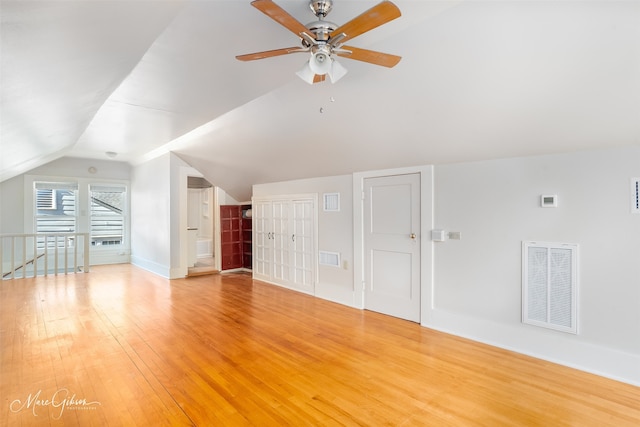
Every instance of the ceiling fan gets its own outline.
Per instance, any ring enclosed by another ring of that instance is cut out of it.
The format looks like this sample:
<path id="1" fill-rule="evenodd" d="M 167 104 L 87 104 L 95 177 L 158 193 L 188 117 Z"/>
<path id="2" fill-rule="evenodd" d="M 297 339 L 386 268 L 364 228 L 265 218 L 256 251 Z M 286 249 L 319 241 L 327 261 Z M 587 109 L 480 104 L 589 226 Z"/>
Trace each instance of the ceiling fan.
<path id="1" fill-rule="evenodd" d="M 333 84 L 347 73 L 347 69 L 336 61 L 335 56 L 343 57 L 387 67 L 393 67 L 401 60 L 400 56 L 349 46 L 342 44 L 349 40 L 401 16 L 399 8 L 390 1 L 384 1 L 371 8 L 345 24 L 339 26 L 324 19 L 331 9 L 333 4 L 333 0 L 310 0 L 309 5 L 318 20 L 310 23 L 305 26 L 271 0 L 257 0 L 250 2 L 253 6 L 297 35 L 301 40 L 301 47 L 290 47 L 236 56 L 237 60 L 248 61 L 301 52 L 310 52 L 310 59 L 301 70 L 296 73 L 300 78 L 311 84 L 324 81 L 328 75 Z"/>

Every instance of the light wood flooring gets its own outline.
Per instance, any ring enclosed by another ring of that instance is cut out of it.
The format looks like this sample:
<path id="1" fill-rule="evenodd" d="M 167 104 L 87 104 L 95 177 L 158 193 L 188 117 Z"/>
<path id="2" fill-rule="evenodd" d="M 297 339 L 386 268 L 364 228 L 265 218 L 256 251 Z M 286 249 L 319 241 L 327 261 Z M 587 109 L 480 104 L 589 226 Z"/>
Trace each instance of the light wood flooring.
<path id="1" fill-rule="evenodd" d="M 246 274 L 214 275 L 169 281 L 129 265 L 92 267 L 91 273 L 0 282 L 0 426 L 58 425 L 71 426 L 337 426 L 640 426 L 640 388 L 420 327 L 416 324 L 371 312 L 354 309 L 256 281 Z"/>

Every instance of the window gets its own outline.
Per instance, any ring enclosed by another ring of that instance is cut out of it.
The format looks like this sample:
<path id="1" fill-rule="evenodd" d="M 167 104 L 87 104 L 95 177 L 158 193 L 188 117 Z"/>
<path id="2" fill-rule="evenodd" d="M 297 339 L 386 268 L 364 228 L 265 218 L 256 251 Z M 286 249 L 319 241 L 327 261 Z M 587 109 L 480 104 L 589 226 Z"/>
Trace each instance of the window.
<path id="1" fill-rule="evenodd" d="M 36 233 L 72 233 L 76 231 L 76 204 L 78 187 L 77 183 L 71 183 L 59 182 L 55 183 L 47 182 L 35 182 L 36 216 L 35 214 Z"/>
<path id="2" fill-rule="evenodd" d="M 522 299 L 523 323 L 539 326 L 576 334 L 577 330 L 577 291 L 578 287 L 577 272 L 577 260 L 578 244 L 523 242 L 523 288 Z"/>
<path id="3" fill-rule="evenodd" d="M 77 223 L 76 208 L 78 187 L 77 183 L 71 182 L 34 182 L 35 212 L 35 229 L 37 234 L 45 234 L 72 233 L 76 232 Z M 43 250 L 46 240 L 48 248 L 64 248 L 65 246 L 72 247 L 75 243 L 75 239 L 47 239 L 44 236 L 37 239 L 37 246 L 38 250 Z"/>
<path id="4" fill-rule="evenodd" d="M 49 188 L 43 189 L 36 189 L 36 206 L 37 210 L 55 210 L 57 207 L 56 199 L 57 197 L 57 190 Z"/>
<path id="5" fill-rule="evenodd" d="M 126 187 L 121 185 L 90 185 L 90 225 L 91 247 L 111 247 L 124 245 L 125 229 Z"/>
<path id="6" fill-rule="evenodd" d="M 83 178 L 65 177 L 53 178 L 42 176 L 31 176 L 25 179 L 25 189 L 34 193 L 31 198 L 25 198 L 25 213 L 32 214 L 33 228 L 28 230 L 38 234 L 36 249 L 39 257 L 46 252 L 50 254 L 64 254 L 63 249 L 75 248 L 83 256 L 85 249 L 89 249 L 91 265 L 95 265 L 128 262 L 130 250 L 129 223 L 128 212 L 129 206 L 128 181 L 95 181 Z M 83 236 L 74 236 L 80 232 Z"/>

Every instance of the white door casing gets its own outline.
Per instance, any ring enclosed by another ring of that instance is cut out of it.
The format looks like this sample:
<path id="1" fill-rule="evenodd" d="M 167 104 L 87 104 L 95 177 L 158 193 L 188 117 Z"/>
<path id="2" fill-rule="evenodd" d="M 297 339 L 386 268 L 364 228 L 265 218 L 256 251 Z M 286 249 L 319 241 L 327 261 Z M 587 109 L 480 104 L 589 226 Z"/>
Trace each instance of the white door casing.
<path id="1" fill-rule="evenodd" d="M 420 292 L 421 237 L 420 186 L 420 174 L 411 174 L 365 178 L 364 183 L 363 221 L 364 259 L 364 308 L 412 321 L 420 322 L 421 297 Z"/>

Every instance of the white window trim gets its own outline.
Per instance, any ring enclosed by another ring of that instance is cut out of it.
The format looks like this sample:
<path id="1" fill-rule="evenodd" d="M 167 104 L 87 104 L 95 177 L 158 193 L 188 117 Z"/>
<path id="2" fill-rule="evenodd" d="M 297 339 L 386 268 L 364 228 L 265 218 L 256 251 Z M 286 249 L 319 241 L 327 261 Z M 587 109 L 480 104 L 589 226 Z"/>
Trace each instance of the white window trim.
<path id="1" fill-rule="evenodd" d="M 88 211 L 90 207 L 89 194 L 89 185 L 120 185 L 126 187 L 125 211 L 126 213 L 124 225 L 125 229 L 124 246 L 107 247 L 103 248 L 90 247 L 91 255 L 90 261 L 91 265 L 130 262 L 130 244 L 131 220 L 130 206 L 131 188 L 129 180 L 113 179 L 93 179 L 77 177 L 41 175 L 24 175 L 24 198 L 23 202 L 24 210 L 24 233 L 29 234 L 35 233 L 35 202 L 34 182 L 64 183 L 73 182 L 78 184 L 76 204 L 76 233 L 90 233 L 90 216 Z"/>

